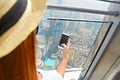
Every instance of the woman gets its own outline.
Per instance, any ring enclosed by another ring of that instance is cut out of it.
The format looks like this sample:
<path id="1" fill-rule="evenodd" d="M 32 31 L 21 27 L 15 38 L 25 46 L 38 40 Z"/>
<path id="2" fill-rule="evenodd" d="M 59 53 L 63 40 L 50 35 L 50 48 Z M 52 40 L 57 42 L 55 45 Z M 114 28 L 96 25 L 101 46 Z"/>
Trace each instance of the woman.
<path id="1" fill-rule="evenodd" d="M 56 72 L 54 72 L 54 76 L 52 73 L 46 72 L 44 72 L 48 74 L 46 75 L 45 76 L 42 72 L 37 73 L 36 68 L 35 61 L 36 45 L 37 47 L 36 42 L 35 33 L 34 31 L 43 15 L 45 11 L 46 7 L 46 0 L 1 0 L 0 3 L 0 80 L 62 80 L 64 76 L 65 69 L 68 61 L 69 55 L 70 43 L 69 41 L 67 45 L 63 44 L 64 48 L 63 55 L 63 59 L 58 67 Z M 49 76 L 46 76 L 48 75 L 49 73 Z"/>

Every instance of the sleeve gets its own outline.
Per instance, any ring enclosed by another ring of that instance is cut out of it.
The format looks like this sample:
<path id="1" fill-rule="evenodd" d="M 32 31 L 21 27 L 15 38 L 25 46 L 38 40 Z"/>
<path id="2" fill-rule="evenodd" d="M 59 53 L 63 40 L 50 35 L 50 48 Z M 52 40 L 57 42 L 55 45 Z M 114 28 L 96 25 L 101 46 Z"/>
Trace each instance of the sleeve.
<path id="1" fill-rule="evenodd" d="M 55 70 L 46 71 L 39 69 L 36 70 L 42 74 L 42 80 L 63 80 L 63 77 Z"/>

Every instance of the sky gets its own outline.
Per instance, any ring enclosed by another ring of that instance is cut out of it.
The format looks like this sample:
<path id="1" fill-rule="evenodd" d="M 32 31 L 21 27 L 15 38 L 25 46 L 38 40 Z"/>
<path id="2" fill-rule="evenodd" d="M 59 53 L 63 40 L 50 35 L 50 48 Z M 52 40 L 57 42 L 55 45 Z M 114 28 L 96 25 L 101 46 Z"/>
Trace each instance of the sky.
<path id="1" fill-rule="evenodd" d="M 71 6 L 83 8 L 87 8 L 101 10 L 107 10 L 109 3 L 101 1 L 95 0 L 48 0 L 48 4 L 57 4 L 57 3 L 67 6 Z"/>

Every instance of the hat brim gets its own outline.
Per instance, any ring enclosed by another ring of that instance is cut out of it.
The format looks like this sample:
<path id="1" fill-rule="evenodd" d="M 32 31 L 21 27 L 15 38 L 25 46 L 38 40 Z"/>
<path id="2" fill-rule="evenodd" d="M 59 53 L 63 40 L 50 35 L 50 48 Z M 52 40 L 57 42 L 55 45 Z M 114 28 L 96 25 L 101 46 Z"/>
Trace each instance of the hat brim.
<path id="1" fill-rule="evenodd" d="M 12 51 L 21 43 L 26 39 L 31 32 L 35 30 L 44 14 L 44 13 L 46 9 L 46 0 L 28 0 L 28 4 L 26 9 L 24 13 L 17 23 L 11 28 L 7 31 L 1 36 L 0 37 L 0 58 L 5 56 L 7 55 Z"/>

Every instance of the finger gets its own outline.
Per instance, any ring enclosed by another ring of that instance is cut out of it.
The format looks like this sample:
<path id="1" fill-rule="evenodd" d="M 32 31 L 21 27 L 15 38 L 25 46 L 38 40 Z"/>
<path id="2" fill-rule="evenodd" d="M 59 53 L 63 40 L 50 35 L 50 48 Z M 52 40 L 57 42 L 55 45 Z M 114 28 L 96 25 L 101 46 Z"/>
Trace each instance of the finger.
<path id="1" fill-rule="evenodd" d="M 70 45 L 70 39 L 68 39 L 67 45 Z"/>
<path id="2" fill-rule="evenodd" d="M 60 44 L 64 47 L 66 47 L 66 45 L 64 44 Z"/>

